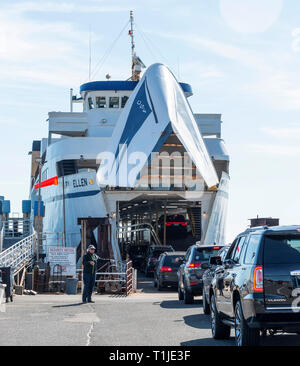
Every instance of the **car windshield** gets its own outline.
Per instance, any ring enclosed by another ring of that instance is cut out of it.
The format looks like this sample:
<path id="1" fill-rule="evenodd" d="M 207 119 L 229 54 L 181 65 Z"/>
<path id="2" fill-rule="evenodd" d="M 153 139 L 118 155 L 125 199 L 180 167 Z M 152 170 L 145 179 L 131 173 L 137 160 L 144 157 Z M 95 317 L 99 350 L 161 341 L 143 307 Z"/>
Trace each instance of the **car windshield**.
<path id="1" fill-rule="evenodd" d="M 217 256 L 217 254 L 220 249 L 220 247 L 213 247 L 209 248 L 198 248 L 194 251 L 193 262 L 197 262 L 208 261 L 210 257 L 215 256 Z"/>
<path id="2" fill-rule="evenodd" d="M 287 236 L 279 235 L 274 235 L 270 236 L 266 236 L 264 242 L 264 264 L 287 264 L 300 263 L 300 236 L 291 235 Z"/>
<path id="3" fill-rule="evenodd" d="M 167 221 L 180 222 L 184 222 L 185 220 L 184 216 L 183 215 L 179 215 L 175 214 L 176 215 L 167 216 Z"/>
<path id="4" fill-rule="evenodd" d="M 168 266 L 174 268 L 178 268 L 180 266 L 180 262 L 179 264 L 178 259 L 184 257 L 182 256 L 177 256 L 173 255 L 175 256 L 165 256 L 165 258 L 163 264 L 164 266 Z"/>

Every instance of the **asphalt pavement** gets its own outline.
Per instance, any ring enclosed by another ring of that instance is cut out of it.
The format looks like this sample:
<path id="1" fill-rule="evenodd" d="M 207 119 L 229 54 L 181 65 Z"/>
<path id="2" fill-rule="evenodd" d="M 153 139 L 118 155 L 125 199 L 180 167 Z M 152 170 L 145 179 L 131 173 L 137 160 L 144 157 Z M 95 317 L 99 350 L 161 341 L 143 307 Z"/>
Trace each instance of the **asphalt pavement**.
<path id="1" fill-rule="evenodd" d="M 0 345 L 5 346 L 10 345 L 31 346 L 35 345 L 72 346 L 178 346 L 234 346 L 233 330 L 229 340 L 219 341 L 212 339 L 210 328 L 210 317 L 203 314 L 201 297 L 197 298 L 195 304 L 187 305 L 177 300 L 177 293 L 172 289 L 160 292 L 153 288 L 151 279 L 140 278 L 138 293 L 132 295 L 127 298 L 119 295 L 94 295 L 95 304 L 81 304 L 80 295 L 48 295 L 25 296 L 15 296 L 14 302 L 5 305 L 5 312 L 0 312 Z M 263 346 L 300 346 L 300 336 L 284 334 L 266 337 L 262 342 Z"/>

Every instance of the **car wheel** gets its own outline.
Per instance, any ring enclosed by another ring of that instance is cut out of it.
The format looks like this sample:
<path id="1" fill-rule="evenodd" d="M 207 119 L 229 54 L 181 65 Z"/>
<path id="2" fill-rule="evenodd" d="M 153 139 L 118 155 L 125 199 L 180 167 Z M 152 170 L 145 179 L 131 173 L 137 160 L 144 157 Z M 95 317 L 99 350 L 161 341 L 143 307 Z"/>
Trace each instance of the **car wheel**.
<path id="1" fill-rule="evenodd" d="M 159 280 L 157 282 L 157 287 L 158 291 L 162 291 L 163 288 Z"/>
<path id="2" fill-rule="evenodd" d="M 206 295 L 204 291 L 203 290 L 202 301 L 203 311 L 205 315 L 209 315 L 210 313 L 210 307 L 207 301 Z"/>
<path id="3" fill-rule="evenodd" d="M 223 324 L 220 318 L 220 316 L 217 310 L 214 295 L 212 295 L 211 300 L 211 327 L 212 335 L 214 339 L 228 339 L 230 336 L 230 326 Z"/>
<path id="4" fill-rule="evenodd" d="M 259 335 L 259 330 L 250 328 L 244 318 L 242 310 L 241 302 L 239 300 L 236 304 L 235 309 L 235 338 L 236 346 L 255 346 L 259 344 L 260 334 Z"/>
<path id="5" fill-rule="evenodd" d="M 184 295 L 182 290 L 179 284 L 178 285 L 178 299 L 181 300 L 179 301 L 184 300 Z"/>
<path id="6" fill-rule="evenodd" d="M 184 297 L 184 303 L 187 304 L 193 304 L 194 302 L 194 297 L 192 293 L 184 287 L 184 293 L 183 291 Z"/>

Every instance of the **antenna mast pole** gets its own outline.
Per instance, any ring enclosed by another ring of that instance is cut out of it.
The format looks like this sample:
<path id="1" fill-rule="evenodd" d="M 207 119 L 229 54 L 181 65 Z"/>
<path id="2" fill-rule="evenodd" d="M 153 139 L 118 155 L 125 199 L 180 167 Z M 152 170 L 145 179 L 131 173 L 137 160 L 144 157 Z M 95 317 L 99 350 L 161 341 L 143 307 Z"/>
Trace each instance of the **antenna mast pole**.
<path id="1" fill-rule="evenodd" d="M 130 29 L 129 33 L 131 38 L 131 47 L 132 65 L 132 79 L 134 76 L 134 56 L 135 52 L 134 33 L 133 25 L 134 23 L 133 11 L 131 9 L 130 14 Z"/>
<path id="2" fill-rule="evenodd" d="M 91 81 L 91 64 L 92 60 L 91 53 L 91 26 L 89 26 L 89 81 Z"/>

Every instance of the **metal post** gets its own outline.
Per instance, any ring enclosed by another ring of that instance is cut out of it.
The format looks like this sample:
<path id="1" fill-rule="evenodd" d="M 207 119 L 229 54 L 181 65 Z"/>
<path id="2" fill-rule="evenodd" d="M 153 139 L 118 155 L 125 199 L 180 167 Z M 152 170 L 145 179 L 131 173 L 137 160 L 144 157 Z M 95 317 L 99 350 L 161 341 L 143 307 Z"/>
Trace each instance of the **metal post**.
<path id="1" fill-rule="evenodd" d="M 64 227 L 63 236 L 63 246 L 66 247 L 66 218 L 65 201 L 65 186 L 64 175 L 62 178 L 63 189 L 62 187 L 63 191 L 63 223 Z"/>
<path id="2" fill-rule="evenodd" d="M 41 173 L 42 163 L 40 160 L 39 165 L 39 181 L 38 198 L 38 237 L 37 254 L 37 263 L 39 263 L 39 255 L 41 235 L 41 197 Z"/>
<path id="3" fill-rule="evenodd" d="M 166 246 L 166 204 L 165 202 L 164 209 L 164 232 L 163 245 Z"/>
<path id="4" fill-rule="evenodd" d="M 135 277 L 134 284 L 134 293 L 138 292 L 137 291 L 137 269 L 134 269 L 134 279 Z"/>
<path id="5" fill-rule="evenodd" d="M 158 208 L 156 203 L 156 229 L 155 227 L 156 231 L 156 235 L 158 235 Z"/>
<path id="6" fill-rule="evenodd" d="M 71 87 L 70 92 L 70 111 L 72 114 L 73 110 L 73 90 Z"/>
<path id="7" fill-rule="evenodd" d="M 81 292 L 83 292 L 83 260 L 84 250 L 85 226 L 85 220 L 81 220 Z"/>
<path id="8" fill-rule="evenodd" d="M 151 225 L 152 225 L 153 216 L 152 212 L 152 208 L 151 207 L 149 220 Z M 150 231 L 149 241 L 149 245 L 151 245 L 152 241 L 152 234 Z"/>

